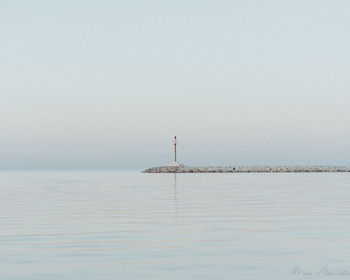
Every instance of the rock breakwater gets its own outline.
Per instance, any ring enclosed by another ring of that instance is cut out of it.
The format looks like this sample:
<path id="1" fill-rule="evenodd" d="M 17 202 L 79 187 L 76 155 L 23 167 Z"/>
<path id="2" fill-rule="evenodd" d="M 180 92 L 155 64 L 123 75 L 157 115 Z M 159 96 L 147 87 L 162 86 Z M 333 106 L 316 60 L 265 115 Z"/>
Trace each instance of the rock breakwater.
<path id="1" fill-rule="evenodd" d="M 290 172 L 294 173 L 301 172 L 350 172 L 350 167 L 326 166 L 244 166 L 222 167 L 211 167 L 213 166 L 201 167 L 179 166 L 180 167 L 168 166 L 161 166 L 159 167 L 154 167 L 144 170 L 143 173 L 286 173 Z"/>

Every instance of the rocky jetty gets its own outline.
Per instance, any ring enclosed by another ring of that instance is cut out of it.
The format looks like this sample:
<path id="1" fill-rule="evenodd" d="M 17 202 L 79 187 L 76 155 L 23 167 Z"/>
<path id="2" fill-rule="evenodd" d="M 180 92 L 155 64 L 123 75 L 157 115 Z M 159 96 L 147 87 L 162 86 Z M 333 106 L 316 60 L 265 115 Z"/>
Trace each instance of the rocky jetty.
<path id="1" fill-rule="evenodd" d="M 144 170 L 143 173 L 286 173 L 290 172 L 294 173 L 301 172 L 350 172 L 350 167 L 326 166 L 244 166 L 222 167 L 211 167 L 213 166 L 201 167 L 179 166 L 180 167 L 168 166 L 162 166 L 160 167 L 155 167 Z"/>

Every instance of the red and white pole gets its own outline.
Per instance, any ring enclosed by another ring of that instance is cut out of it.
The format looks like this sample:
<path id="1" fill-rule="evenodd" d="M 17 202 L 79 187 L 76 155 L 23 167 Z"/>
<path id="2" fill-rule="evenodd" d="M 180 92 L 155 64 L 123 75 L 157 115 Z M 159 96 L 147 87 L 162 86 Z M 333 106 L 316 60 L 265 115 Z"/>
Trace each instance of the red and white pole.
<path id="1" fill-rule="evenodd" d="M 175 163 L 177 161 L 177 157 L 176 150 L 177 140 L 175 135 L 174 138 L 174 145 L 175 159 Z"/>

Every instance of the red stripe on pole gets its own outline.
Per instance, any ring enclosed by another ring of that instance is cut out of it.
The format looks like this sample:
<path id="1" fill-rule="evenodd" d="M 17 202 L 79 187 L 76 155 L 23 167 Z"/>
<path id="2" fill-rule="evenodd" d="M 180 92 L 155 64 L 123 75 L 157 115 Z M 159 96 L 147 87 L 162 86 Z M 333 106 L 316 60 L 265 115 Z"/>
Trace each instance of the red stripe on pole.
<path id="1" fill-rule="evenodd" d="M 177 143 L 176 142 L 176 136 L 174 136 L 174 144 L 175 158 L 175 163 L 177 161 L 176 148 Z"/>

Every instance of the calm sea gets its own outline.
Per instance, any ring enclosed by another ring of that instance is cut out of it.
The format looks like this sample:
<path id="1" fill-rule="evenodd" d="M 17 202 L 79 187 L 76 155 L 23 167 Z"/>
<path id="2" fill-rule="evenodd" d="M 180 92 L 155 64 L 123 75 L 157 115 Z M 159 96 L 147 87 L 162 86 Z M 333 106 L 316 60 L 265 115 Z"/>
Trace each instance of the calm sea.
<path id="1" fill-rule="evenodd" d="M 143 174 L 139 172 L 99 171 L 87 172 L 46 171 L 42 172 L 0 172 L 0 279 L 46 280 L 55 279 L 201 279 L 350 279 L 350 173 L 259 174 Z"/>

